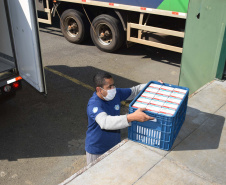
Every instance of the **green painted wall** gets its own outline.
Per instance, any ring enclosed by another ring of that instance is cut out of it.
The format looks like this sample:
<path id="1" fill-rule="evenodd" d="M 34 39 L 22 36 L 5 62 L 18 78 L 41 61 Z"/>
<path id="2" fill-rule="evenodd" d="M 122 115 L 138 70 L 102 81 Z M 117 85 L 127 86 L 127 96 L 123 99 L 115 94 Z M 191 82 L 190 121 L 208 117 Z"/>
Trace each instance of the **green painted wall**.
<path id="1" fill-rule="evenodd" d="M 167 10 L 171 11 L 180 12 L 187 13 L 189 0 L 164 0 L 161 4 L 157 9 Z"/>
<path id="2" fill-rule="evenodd" d="M 207 83 L 217 78 L 222 78 L 226 57 L 226 0 L 190 0 L 187 19 L 186 23 L 184 44 L 183 49 L 181 69 L 179 85 L 189 87 L 191 94 Z"/>

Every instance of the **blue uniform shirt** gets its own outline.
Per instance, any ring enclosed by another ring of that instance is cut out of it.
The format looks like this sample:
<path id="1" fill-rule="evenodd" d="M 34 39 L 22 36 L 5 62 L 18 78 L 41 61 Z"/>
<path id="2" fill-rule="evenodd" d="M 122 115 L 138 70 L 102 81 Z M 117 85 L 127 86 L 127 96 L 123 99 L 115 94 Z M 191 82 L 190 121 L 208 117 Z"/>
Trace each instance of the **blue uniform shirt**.
<path id="1" fill-rule="evenodd" d="M 120 114 L 120 102 L 127 99 L 131 94 L 131 89 L 129 88 L 117 88 L 116 90 L 116 94 L 113 100 L 109 101 L 105 101 L 101 99 L 97 96 L 96 92 L 94 92 L 92 97 L 90 99 L 87 106 L 88 124 L 88 129 L 86 133 L 85 149 L 88 153 L 93 154 L 102 154 L 104 153 L 113 147 L 121 141 L 120 130 L 107 130 L 101 129 L 97 122 L 95 120 L 96 116 L 102 112 L 106 112 L 108 116 L 109 115 L 114 116 L 119 116 Z"/>

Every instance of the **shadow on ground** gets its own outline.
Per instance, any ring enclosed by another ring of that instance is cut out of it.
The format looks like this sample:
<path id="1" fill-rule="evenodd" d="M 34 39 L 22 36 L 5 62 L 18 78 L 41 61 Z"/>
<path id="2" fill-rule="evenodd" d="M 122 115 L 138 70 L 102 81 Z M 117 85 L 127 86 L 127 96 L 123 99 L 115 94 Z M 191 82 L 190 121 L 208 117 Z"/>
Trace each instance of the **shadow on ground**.
<path id="1" fill-rule="evenodd" d="M 48 95 L 45 97 L 37 92 L 27 84 L 23 82 L 23 89 L 17 93 L 15 98 L 0 105 L 0 115 L 1 119 L 0 124 L 0 147 L 1 145 L 0 159 L 3 160 L 15 161 L 19 159 L 26 158 L 51 157 L 56 156 L 84 155 L 85 153 L 84 147 L 87 124 L 86 106 L 89 99 L 93 93 L 91 90 L 87 89 L 49 71 L 45 70 Z M 87 67 L 73 68 L 65 66 L 49 66 L 47 67 L 56 70 L 91 86 L 93 86 L 92 77 L 101 70 L 91 67 Z M 137 83 L 119 76 L 112 74 L 118 87 L 130 87 L 138 84 Z"/>
<path id="2" fill-rule="evenodd" d="M 225 119 L 223 116 L 207 113 L 191 107 L 188 107 L 185 121 L 172 148 L 174 151 L 195 150 L 210 150 L 217 149 L 219 146 L 220 141 L 225 121 Z"/>

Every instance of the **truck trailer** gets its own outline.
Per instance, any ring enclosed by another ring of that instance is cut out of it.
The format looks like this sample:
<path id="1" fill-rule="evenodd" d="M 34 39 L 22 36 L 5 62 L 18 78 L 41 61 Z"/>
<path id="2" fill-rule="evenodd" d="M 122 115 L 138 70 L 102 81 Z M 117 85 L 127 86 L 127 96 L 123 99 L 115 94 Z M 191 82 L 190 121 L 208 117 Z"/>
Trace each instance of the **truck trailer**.
<path id="1" fill-rule="evenodd" d="M 37 1 L 38 12 L 46 12 L 46 19 L 42 18 L 39 18 L 39 22 L 50 24 L 52 23 L 52 16 L 56 15 L 60 17 L 60 22 L 61 30 L 64 36 L 69 42 L 76 43 L 82 43 L 87 37 L 91 36 L 93 42 L 100 50 L 108 52 L 113 52 L 120 48 L 126 41 L 128 45 L 131 43 L 137 43 L 181 53 L 182 53 L 183 40 L 189 0 L 107 0 L 39 0 Z"/>
<path id="2" fill-rule="evenodd" d="M 9 98 L 14 96 L 17 90 L 21 89 L 21 81 L 22 79 L 26 81 L 40 92 L 42 93 L 46 93 L 46 89 L 40 48 L 38 26 L 36 10 L 34 2 L 31 0 L 0 0 L 0 26 L 1 24 L 0 33 L 0 100 L 3 101 Z"/>

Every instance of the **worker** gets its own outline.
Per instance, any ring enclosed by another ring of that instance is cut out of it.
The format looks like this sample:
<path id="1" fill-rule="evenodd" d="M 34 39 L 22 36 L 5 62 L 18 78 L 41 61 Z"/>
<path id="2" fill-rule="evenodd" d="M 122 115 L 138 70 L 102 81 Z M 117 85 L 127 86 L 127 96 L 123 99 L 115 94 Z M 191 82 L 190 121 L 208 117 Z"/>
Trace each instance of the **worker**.
<path id="1" fill-rule="evenodd" d="M 131 121 L 137 121 L 142 122 L 154 119 L 143 112 L 147 109 L 141 108 L 137 110 L 132 114 L 120 115 L 120 102 L 126 100 L 131 100 L 135 98 L 138 94 L 145 86 L 147 84 L 143 84 L 130 88 L 116 88 L 112 76 L 108 73 L 99 73 L 94 76 L 93 80 L 95 84 L 95 91 L 89 101 L 87 106 L 88 124 L 88 129 L 86 133 L 86 137 L 85 146 L 87 161 L 87 165 L 94 161 L 101 155 L 116 145 L 121 141 L 120 130 L 127 127 L 131 125 Z"/>

